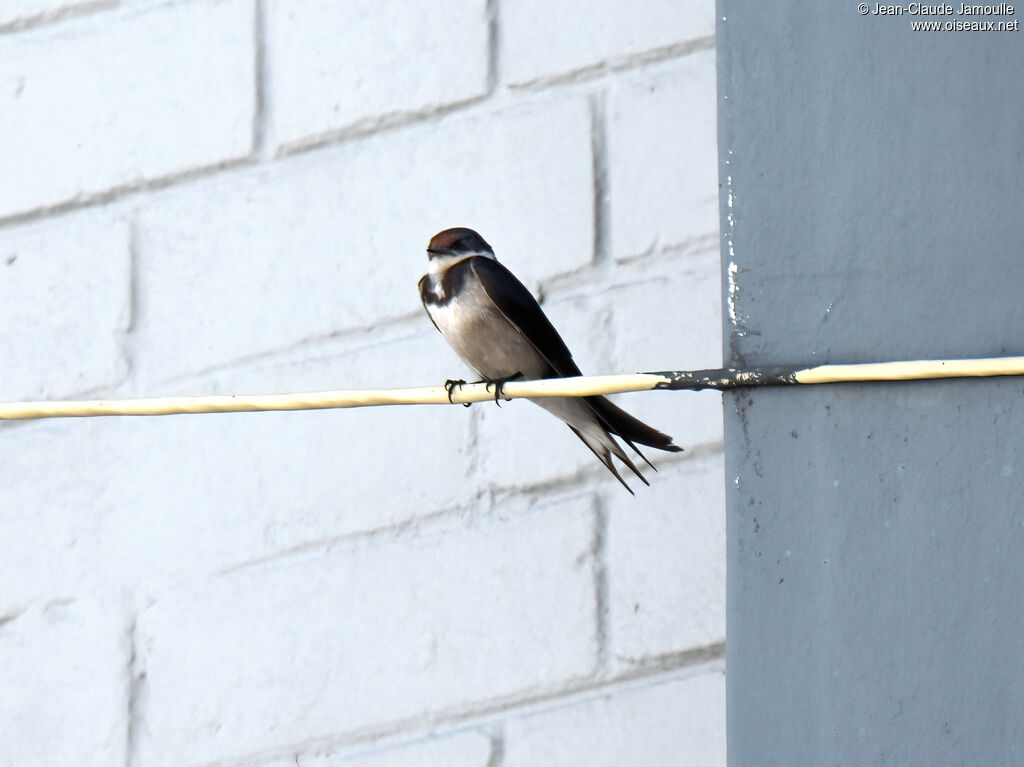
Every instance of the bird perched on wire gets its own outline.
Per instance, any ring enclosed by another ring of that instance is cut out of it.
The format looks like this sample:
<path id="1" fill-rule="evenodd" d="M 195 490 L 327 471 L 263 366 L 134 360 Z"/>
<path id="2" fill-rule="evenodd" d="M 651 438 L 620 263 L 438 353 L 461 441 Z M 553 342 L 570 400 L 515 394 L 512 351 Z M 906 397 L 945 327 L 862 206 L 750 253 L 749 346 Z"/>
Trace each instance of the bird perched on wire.
<path id="1" fill-rule="evenodd" d="M 419 282 L 420 295 L 429 318 L 456 353 L 484 381 L 496 385 L 496 399 L 503 383 L 520 378 L 533 379 L 582 376 L 566 345 L 528 289 L 510 271 L 496 260 L 492 247 L 476 232 L 467 228 L 451 228 L 434 235 L 428 246 L 428 271 Z M 613 455 L 625 464 L 641 481 L 650 485 L 612 435 L 618 436 L 654 469 L 635 443 L 671 452 L 681 452 L 669 436 L 645 424 L 600 395 L 579 398 L 547 397 L 530 400 L 565 422 L 629 492 L 633 492 L 613 464 Z M 449 387 L 465 382 L 451 381 Z"/>

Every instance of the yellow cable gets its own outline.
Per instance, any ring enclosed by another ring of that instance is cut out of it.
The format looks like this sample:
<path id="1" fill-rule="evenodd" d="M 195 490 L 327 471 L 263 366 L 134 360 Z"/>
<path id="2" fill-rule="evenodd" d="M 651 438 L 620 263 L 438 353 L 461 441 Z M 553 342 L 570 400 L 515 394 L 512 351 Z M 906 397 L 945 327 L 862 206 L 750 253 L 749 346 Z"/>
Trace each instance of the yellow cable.
<path id="1" fill-rule="evenodd" d="M 660 389 L 682 390 L 725 389 L 751 386 L 913 380 L 965 377 L 1024 375 L 1024 356 L 971 360 L 933 360 L 843 365 L 824 365 L 810 368 L 782 367 L 748 370 L 722 369 L 565 378 L 533 381 L 514 381 L 504 384 L 501 395 L 506 399 L 560 396 L 578 397 Z M 68 417 L 162 415 L 200 413 L 307 410 L 389 405 L 449 404 L 449 394 L 444 386 L 399 389 L 334 391 L 267 395 L 233 395 L 111 400 L 17 402 L 0 404 L 0 420 L 11 420 Z M 495 396 L 494 386 L 480 383 L 457 386 L 452 390 L 451 403 L 465 404 L 490 400 Z"/>
<path id="2" fill-rule="evenodd" d="M 931 360 L 843 365 L 824 365 L 795 372 L 797 383 L 808 384 L 847 382 L 913 380 L 966 377 L 986 377 L 1024 374 L 1024 357 L 951 360 Z"/>
<path id="3" fill-rule="evenodd" d="M 182 414 L 329 409 L 386 405 L 449 404 L 449 397 L 445 386 L 400 389 L 331 391 L 288 394 L 169 397 L 141 399 L 19 402 L 0 404 L 0 420 L 36 419 L 58 417 L 125 416 L 148 416 Z M 559 396 L 580 396 L 652 389 L 656 383 L 666 381 L 665 376 L 641 375 L 601 376 L 506 383 L 502 392 L 504 398 Z M 451 403 L 462 404 L 494 400 L 494 387 L 480 383 L 453 387 Z"/>

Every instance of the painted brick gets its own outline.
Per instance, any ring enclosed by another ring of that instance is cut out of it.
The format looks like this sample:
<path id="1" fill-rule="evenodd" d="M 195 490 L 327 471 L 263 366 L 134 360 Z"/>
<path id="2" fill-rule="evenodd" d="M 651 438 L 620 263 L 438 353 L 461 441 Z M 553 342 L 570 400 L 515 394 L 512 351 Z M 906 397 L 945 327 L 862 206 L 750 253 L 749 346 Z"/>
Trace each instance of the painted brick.
<path id="1" fill-rule="evenodd" d="M 0 326 L 5 330 L 0 345 L 0 398 L 7 400 L 55 398 L 115 384 L 128 373 L 122 346 L 123 335 L 130 323 L 130 254 L 128 223 L 116 215 L 92 211 L 49 220 L 43 223 L 0 231 Z"/>
<path id="2" fill-rule="evenodd" d="M 386 328 L 345 334 L 288 348 L 281 352 L 205 373 L 192 378 L 163 383 L 149 390 L 170 395 L 188 392 L 222 394 L 287 392 L 369 388 L 398 388 L 438 385 L 462 370 L 457 368 L 461 363 L 424 313 Z M 423 407 L 390 408 L 392 414 L 401 415 L 403 422 L 436 408 Z"/>
<path id="3" fill-rule="evenodd" d="M 49 765 L 55 767 L 104 767 L 125 762 L 129 649 L 125 627 L 117 611 L 91 600 L 62 600 L 33 606 L 19 614 L 0 619 L 0 720 L 3 724 L 2 764 L 7 765 Z"/>
<path id="4" fill-rule="evenodd" d="M 679 369 L 690 370 L 721 367 L 721 280 L 718 251 L 651 259 L 621 267 L 615 272 L 620 285 L 614 293 L 615 309 L 611 353 L 613 370 L 625 373 Z M 617 402 L 643 419 L 645 411 L 660 413 L 655 425 L 675 437 L 676 443 L 683 447 L 722 442 L 721 395 L 718 391 L 647 392 L 619 395 Z"/>
<path id="5" fill-rule="evenodd" d="M 142 762 L 152 766 L 212 761 L 314 737 L 345 733 L 443 710 L 550 688 L 594 670 L 596 659 L 592 565 L 593 519 L 590 501 L 582 499 L 514 516 L 460 522 L 394 539 L 382 539 L 234 572 L 185 592 L 155 597 L 155 604 L 139 616 L 138 633 L 147 683 L 139 752 Z"/>
<path id="6" fill-rule="evenodd" d="M 674 679 L 650 681 L 624 688 L 615 688 L 582 702 L 569 705 L 562 704 L 548 710 L 510 720 L 507 725 L 503 767 L 524 767 L 543 764 L 547 767 L 643 765 L 647 767 L 713 767 L 726 765 L 725 722 L 725 678 L 720 669 L 696 673 L 690 672 Z"/>
<path id="7" fill-rule="evenodd" d="M 529 402 L 517 400 L 510 402 L 502 402 L 500 409 L 493 405 L 477 406 L 478 431 L 477 442 L 481 484 L 493 488 L 513 490 L 567 478 L 586 472 L 593 472 L 601 466 L 592 453 L 561 421 Z"/>
<path id="8" fill-rule="evenodd" d="M 254 97 L 252 3 L 241 0 L 222 0 L 137 8 L 123 13 L 101 13 L 0 38 L 0 123 L 0 143 L 5 149 L 0 181 L 0 217 L 97 193 L 117 186 L 226 161 L 247 154 L 251 144 Z"/>
<path id="9" fill-rule="evenodd" d="M 576 102 L 489 117 L 452 120 L 301 155 L 273 165 L 194 184 L 166 194 L 140 215 L 139 258 L 140 321 L 138 375 L 143 383 L 187 373 L 347 329 L 366 327 L 388 318 L 421 314 L 417 282 L 426 269 L 425 247 L 433 234 L 452 225 L 474 225 L 528 282 L 575 268 L 590 260 L 592 241 L 591 170 L 588 111 L 584 102 Z"/>
<path id="10" fill-rule="evenodd" d="M 616 310 L 611 328 L 611 356 L 616 369 L 627 372 L 683 368 L 718 367 L 721 363 L 721 289 L 720 256 L 716 248 L 692 255 L 677 255 L 647 259 L 618 267 L 615 272 L 616 287 L 612 296 Z"/>
<path id="11" fill-rule="evenodd" d="M 385 744 L 376 744 L 371 753 L 364 753 L 358 750 L 341 752 L 322 756 L 302 757 L 300 763 L 303 767 L 489 767 L 492 750 L 491 739 L 479 732 L 467 732 L 448 736 L 432 737 L 391 747 Z M 261 767 L 295 767 L 296 758 L 288 758 L 271 764 L 261 764 Z"/>
<path id="12" fill-rule="evenodd" d="M 534 2 L 449 2 L 422 9 L 384 3 L 263 0 L 5 0 L 0 12 L 0 109 L 0 218 L 141 185 L 122 201 L 0 229 L 0 398 L 55 397 L 117 386 L 120 395 L 274 392 L 429 384 L 468 374 L 422 312 L 416 292 L 428 237 L 445 226 L 474 226 L 531 289 L 545 285 L 545 307 L 588 373 L 719 365 L 721 352 L 713 54 L 699 51 L 713 33 L 713 3 L 643 2 L 625 9 L 606 1 L 575 17 Z M 617 401 L 691 450 L 679 457 L 650 451 L 661 472 L 632 500 L 566 427 L 531 403 L 195 417 L 50 421 L 0 428 L 0 719 L 17 731 L 0 737 L 0 764 L 232 764 L 394 767 L 411 764 L 724 764 L 724 689 L 719 661 L 695 670 L 659 671 L 657 658 L 721 641 L 724 633 L 719 393 L 621 395 Z M 518 488 L 576 476 L 602 493 L 607 606 L 600 665 L 595 612 L 593 496 L 524 509 Z M 609 259 L 595 265 L 589 96 L 603 92 Z M 127 617 L 82 595 L 139 595 L 137 662 L 147 673 L 134 701 L 133 754 L 125 755 L 129 725 Z M 265 130 L 258 164 L 232 163 L 253 151 L 256 9 L 262 15 Z M 487 7 L 496 14 L 498 80 L 514 88 L 466 109 L 448 110 L 488 90 Z M 579 694 L 568 680 L 634 672 L 651 676 Z M 599 68 L 603 77 L 542 92 L 539 83 Z M 132 281 L 128 222 L 134 220 L 137 279 Z"/>
<path id="13" fill-rule="evenodd" d="M 127 588 L 139 580 L 204 573 L 308 543 L 406 522 L 453 506 L 471 504 L 479 491 L 474 472 L 470 411 L 460 407 L 418 407 L 309 412 L 50 421 L 0 431 L 0 465 L 5 466 L 5 481 L 0 484 L 0 539 L 13 543 L 0 562 L 3 599 L 18 602 L 86 588 Z M 383 383 L 377 376 L 389 376 L 388 359 L 402 364 L 424 355 L 422 335 L 361 349 L 350 349 L 316 361 L 290 362 L 193 381 L 175 393 L 292 391 Z"/>
<path id="14" fill-rule="evenodd" d="M 640 0 L 628 4 L 614 0 L 597 0 L 570 12 L 563 5 L 542 0 L 521 0 L 500 5 L 500 31 L 503 78 L 513 84 L 524 84 L 606 64 L 615 64 L 634 55 L 715 35 L 715 9 L 713 0 Z"/>
<path id="15" fill-rule="evenodd" d="M 0 27 L 24 23 L 61 15 L 67 13 L 78 12 L 94 8 L 112 7 L 117 0 L 5 0 L 0 6 Z"/>
<path id="16" fill-rule="evenodd" d="M 709 50 L 694 53 L 653 72 L 643 72 L 643 77 L 617 83 L 610 89 L 606 110 L 611 246 L 615 258 L 634 256 L 659 247 L 684 245 L 698 238 L 709 240 L 712 247 L 717 246 L 718 220 L 718 191 L 715 51 Z"/>
<path id="17" fill-rule="evenodd" d="M 644 504 L 638 504 L 620 494 L 607 494 L 606 570 L 609 610 L 607 619 L 610 662 L 618 669 L 629 669 L 651 658 L 718 643 L 725 639 L 725 539 L 723 458 L 721 453 L 687 461 L 662 470 L 651 487 L 644 490 Z"/>
<path id="18" fill-rule="evenodd" d="M 266 7 L 266 22 L 271 136 L 276 143 L 286 143 L 388 114 L 424 111 L 482 96 L 488 86 L 488 30 L 486 1 L 409 4 L 400 0 L 340 2 L 321 0 L 299 3 L 273 0 Z"/>

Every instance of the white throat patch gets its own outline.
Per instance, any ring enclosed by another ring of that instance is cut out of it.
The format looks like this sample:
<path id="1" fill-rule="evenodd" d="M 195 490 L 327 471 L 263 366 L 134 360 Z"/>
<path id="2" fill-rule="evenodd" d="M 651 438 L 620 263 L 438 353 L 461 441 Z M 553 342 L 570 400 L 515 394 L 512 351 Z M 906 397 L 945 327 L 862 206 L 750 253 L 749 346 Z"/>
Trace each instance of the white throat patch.
<path id="1" fill-rule="evenodd" d="M 448 269 L 464 260 L 471 257 L 480 256 L 488 258 L 492 260 L 496 260 L 495 256 L 491 253 L 487 252 L 471 252 L 462 254 L 431 257 L 428 262 L 428 274 L 436 275 L 440 275 Z"/>

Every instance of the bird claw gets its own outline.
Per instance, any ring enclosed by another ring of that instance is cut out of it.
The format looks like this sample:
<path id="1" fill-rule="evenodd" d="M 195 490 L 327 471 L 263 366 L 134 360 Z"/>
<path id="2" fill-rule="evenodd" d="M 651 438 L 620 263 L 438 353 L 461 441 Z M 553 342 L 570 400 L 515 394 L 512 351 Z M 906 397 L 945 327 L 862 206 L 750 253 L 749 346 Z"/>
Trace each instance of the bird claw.
<path id="1" fill-rule="evenodd" d="M 499 398 L 503 397 L 503 387 L 508 382 L 523 378 L 522 372 L 518 372 L 504 379 L 494 380 L 487 380 L 483 379 L 474 383 L 484 383 L 487 391 L 490 392 L 492 387 L 494 387 L 494 401 L 500 407 Z M 468 382 L 463 379 L 447 379 L 444 385 L 450 403 L 454 404 L 453 397 L 454 391 L 457 386 L 460 390 Z M 462 403 L 465 407 L 469 407 L 471 403 Z"/>
<path id="2" fill-rule="evenodd" d="M 490 391 L 492 386 L 496 387 L 495 388 L 495 392 L 494 399 L 495 403 L 500 407 L 500 403 L 498 402 L 498 398 L 501 390 L 501 386 L 500 382 L 495 382 L 489 381 L 485 383 L 485 390 Z"/>
<path id="3" fill-rule="evenodd" d="M 503 387 L 508 382 L 523 378 L 523 372 L 518 372 L 506 378 L 498 380 L 486 382 L 486 388 L 489 392 L 492 386 L 495 388 L 494 398 L 495 404 L 500 407 L 499 398 L 503 396 Z"/>
<path id="4" fill-rule="evenodd" d="M 460 390 L 467 382 L 463 379 L 449 379 L 445 382 L 444 387 L 448 395 L 449 403 L 454 404 L 453 400 L 453 392 L 457 386 Z M 471 403 L 467 402 L 461 403 L 465 407 L 469 408 Z"/>

